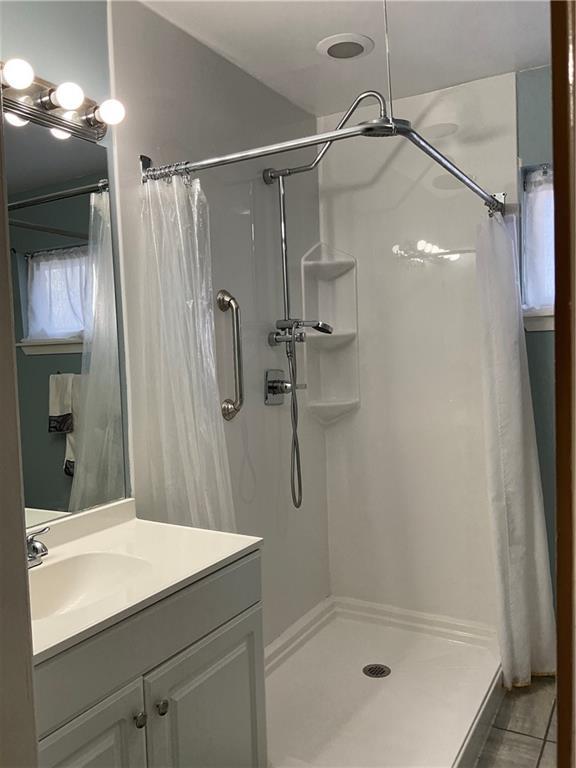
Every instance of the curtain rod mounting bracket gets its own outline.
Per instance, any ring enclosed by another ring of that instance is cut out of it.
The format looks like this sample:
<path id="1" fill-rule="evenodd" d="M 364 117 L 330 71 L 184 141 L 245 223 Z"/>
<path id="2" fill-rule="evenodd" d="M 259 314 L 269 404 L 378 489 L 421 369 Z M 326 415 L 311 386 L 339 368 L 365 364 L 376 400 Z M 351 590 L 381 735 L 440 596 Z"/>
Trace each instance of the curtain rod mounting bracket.
<path id="1" fill-rule="evenodd" d="M 146 171 L 152 167 L 152 159 L 148 156 L 144 155 L 140 155 L 139 158 L 142 177 L 142 183 L 146 183 L 147 181 Z"/>

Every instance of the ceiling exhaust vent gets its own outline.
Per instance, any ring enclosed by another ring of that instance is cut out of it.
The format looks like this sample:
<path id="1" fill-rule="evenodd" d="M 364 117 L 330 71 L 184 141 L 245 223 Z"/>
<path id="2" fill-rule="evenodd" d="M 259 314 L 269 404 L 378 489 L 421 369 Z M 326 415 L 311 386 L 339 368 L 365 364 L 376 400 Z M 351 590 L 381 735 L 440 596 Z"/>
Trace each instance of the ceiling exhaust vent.
<path id="1" fill-rule="evenodd" d="M 358 58 L 369 54 L 374 48 L 374 41 L 370 38 L 364 35 L 353 33 L 340 33 L 342 34 L 333 35 L 323 39 L 316 46 L 317 51 L 321 54 L 332 58 L 341 60 L 346 59 Z"/>

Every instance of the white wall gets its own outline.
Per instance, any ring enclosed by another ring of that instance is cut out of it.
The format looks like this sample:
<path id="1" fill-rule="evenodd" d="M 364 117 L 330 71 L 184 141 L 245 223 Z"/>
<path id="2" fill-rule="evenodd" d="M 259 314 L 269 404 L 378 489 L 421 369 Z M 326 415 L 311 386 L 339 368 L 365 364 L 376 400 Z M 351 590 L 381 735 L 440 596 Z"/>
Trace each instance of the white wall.
<path id="1" fill-rule="evenodd" d="M 480 200 L 462 186 L 442 190 L 446 178 L 442 169 L 402 138 L 358 139 L 334 146 L 320 167 L 322 240 L 357 257 L 358 270 L 361 409 L 327 430 L 329 534 L 332 590 L 336 594 L 475 621 L 492 622 L 494 615 L 493 581 L 484 471 L 480 364 L 474 254 L 462 255 L 460 260 L 421 264 L 392 254 L 395 243 L 405 249 L 422 238 L 445 249 L 474 249 L 476 225 L 487 212 Z M 430 140 L 490 191 L 515 194 L 516 148 L 514 75 L 503 75 L 395 102 L 395 116 L 411 120 L 418 131 L 439 123 L 455 123 L 459 129 L 451 137 Z M 323 131 L 333 127 L 339 115 L 319 119 Z M 359 119 L 373 116 L 368 106 Z"/>
<path id="2" fill-rule="evenodd" d="M 282 308 L 277 198 L 275 189 L 262 183 L 260 173 L 269 163 L 264 161 L 205 172 L 201 178 L 210 204 L 214 289 L 227 288 L 239 299 L 243 314 L 246 399 L 244 410 L 233 422 L 225 424 L 239 531 L 264 536 L 264 587 L 266 640 L 270 640 L 329 593 L 324 434 L 321 428 L 303 414 L 301 427 L 304 467 L 304 504 L 300 510 L 292 509 L 289 490 L 289 406 L 271 408 L 263 405 L 264 370 L 268 367 L 286 367 L 282 350 L 271 350 L 265 341 Z M 132 377 L 139 356 L 131 332 L 138 317 L 133 288 L 139 278 L 138 257 L 140 246 L 140 179 L 138 156 L 147 153 L 157 164 L 211 156 L 282 140 L 316 130 L 313 118 L 139 3 L 113 2 L 110 10 L 114 88 L 127 107 L 127 119 L 117 131 L 116 168 L 122 249 L 125 331 L 128 350 L 129 412 L 133 485 L 140 515 L 161 520 L 163 512 L 147 506 L 147 479 L 140 470 L 139 454 L 146 441 L 153 439 L 139 401 L 140 382 Z M 299 304 L 299 258 L 319 238 L 317 178 L 308 174 L 289 184 L 289 236 L 295 312 Z M 217 345 L 223 397 L 232 394 L 229 316 L 217 312 Z"/>

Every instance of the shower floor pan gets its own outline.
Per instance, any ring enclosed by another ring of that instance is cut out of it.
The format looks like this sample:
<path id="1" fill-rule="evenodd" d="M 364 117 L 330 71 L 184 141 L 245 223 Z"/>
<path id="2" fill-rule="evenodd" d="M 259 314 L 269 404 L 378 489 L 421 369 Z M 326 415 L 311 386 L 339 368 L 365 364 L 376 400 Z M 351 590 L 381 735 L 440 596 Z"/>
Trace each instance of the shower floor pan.
<path id="1" fill-rule="evenodd" d="M 450 637 L 450 631 L 430 632 L 395 625 L 382 616 L 357 616 L 340 608 L 337 601 L 329 601 L 286 633 L 267 650 L 267 698 L 269 763 L 274 768 L 293 766 L 412 768 L 467 768 L 474 764 L 501 699 L 500 668 L 494 639 L 486 636 Z M 390 667 L 390 674 L 371 678 L 362 669 L 373 664 Z"/>

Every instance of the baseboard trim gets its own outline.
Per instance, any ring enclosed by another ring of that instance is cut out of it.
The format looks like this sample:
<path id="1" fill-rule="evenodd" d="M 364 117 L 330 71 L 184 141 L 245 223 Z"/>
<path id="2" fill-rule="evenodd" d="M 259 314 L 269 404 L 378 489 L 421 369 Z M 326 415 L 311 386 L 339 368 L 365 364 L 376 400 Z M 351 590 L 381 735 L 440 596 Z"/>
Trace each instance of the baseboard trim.
<path id="1" fill-rule="evenodd" d="M 497 651 L 496 633 L 494 629 L 484 624 L 463 621 L 444 616 L 415 611 L 344 597 L 329 597 L 322 601 L 288 628 L 277 638 L 265 648 L 265 674 L 269 674 L 335 617 L 374 622 L 445 638 L 453 641 L 486 647 Z"/>
<path id="2" fill-rule="evenodd" d="M 265 673 L 269 674 L 332 619 L 335 613 L 334 604 L 334 598 L 330 597 L 322 601 L 289 627 L 277 638 L 265 647 Z"/>
<path id="3" fill-rule="evenodd" d="M 394 606 L 369 602 L 351 598 L 334 598 L 335 609 L 338 614 L 350 618 L 358 618 L 369 621 L 376 621 L 390 626 L 394 626 L 443 637 L 452 640 L 497 649 L 497 644 L 496 632 L 494 628 L 484 624 L 456 619 L 444 615 L 427 613 L 400 608 Z"/>

